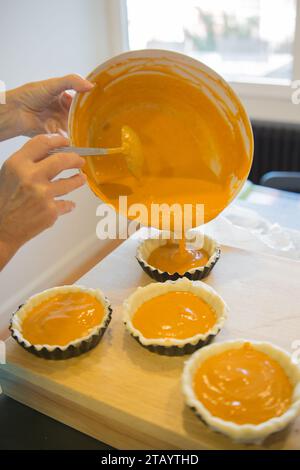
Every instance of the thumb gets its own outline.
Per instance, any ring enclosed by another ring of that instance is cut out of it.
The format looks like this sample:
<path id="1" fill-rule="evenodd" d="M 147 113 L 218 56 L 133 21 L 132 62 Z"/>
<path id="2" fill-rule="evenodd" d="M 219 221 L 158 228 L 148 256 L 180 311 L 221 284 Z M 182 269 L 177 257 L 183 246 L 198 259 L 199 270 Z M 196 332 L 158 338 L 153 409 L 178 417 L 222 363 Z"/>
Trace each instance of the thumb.
<path id="1" fill-rule="evenodd" d="M 41 84 L 51 95 L 56 96 L 67 90 L 73 90 L 77 92 L 85 92 L 90 91 L 93 87 L 95 85 L 79 75 L 75 74 L 72 74 L 57 78 L 52 78 L 41 82 Z"/>

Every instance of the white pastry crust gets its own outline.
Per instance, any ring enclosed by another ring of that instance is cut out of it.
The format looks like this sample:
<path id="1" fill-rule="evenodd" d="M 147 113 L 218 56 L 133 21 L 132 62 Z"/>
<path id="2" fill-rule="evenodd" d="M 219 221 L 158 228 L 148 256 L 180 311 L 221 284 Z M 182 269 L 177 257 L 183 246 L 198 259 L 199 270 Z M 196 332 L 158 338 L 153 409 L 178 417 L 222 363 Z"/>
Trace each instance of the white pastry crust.
<path id="1" fill-rule="evenodd" d="M 10 328 L 12 335 L 26 350 L 33 346 L 36 351 L 41 351 L 42 349 L 46 349 L 50 352 L 56 350 L 65 351 L 72 346 L 75 348 L 79 347 L 81 343 L 87 341 L 92 337 L 99 334 L 100 330 L 106 327 L 110 319 L 111 311 L 109 302 L 100 289 L 94 289 L 76 285 L 66 285 L 47 289 L 29 298 L 12 316 Z M 22 324 L 27 314 L 36 306 L 47 299 L 59 294 L 67 293 L 70 292 L 83 292 L 87 293 L 98 300 L 100 304 L 104 307 L 104 314 L 100 324 L 90 329 L 89 333 L 84 337 L 72 341 L 64 345 L 32 344 L 22 335 Z"/>
<path id="2" fill-rule="evenodd" d="M 209 427 L 226 435 L 235 441 L 246 443 L 261 443 L 267 436 L 284 428 L 300 413 L 300 369 L 292 360 L 291 356 L 284 350 L 268 342 L 249 341 L 244 339 L 236 340 L 213 344 L 202 349 L 196 352 L 186 361 L 182 377 L 182 387 L 187 405 L 193 409 Z M 194 391 L 193 382 L 194 376 L 200 365 L 208 358 L 227 350 L 241 347 L 246 343 L 250 343 L 254 348 L 267 354 L 279 363 L 285 371 L 294 388 L 291 405 L 286 412 L 279 417 L 275 417 L 269 420 L 259 424 L 238 424 L 233 422 L 227 421 L 212 415 L 197 397 Z"/>
<path id="3" fill-rule="evenodd" d="M 153 283 L 146 286 L 137 288 L 134 292 L 123 304 L 123 320 L 129 333 L 137 339 L 142 345 L 147 346 L 154 345 L 166 347 L 176 346 L 183 349 L 187 344 L 195 345 L 211 336 L 215 336 L 223 326 L 228 313 L 228 308 L 223 299 L 217 294 L 215 290 L 206 284 L 200 281 L 190 281 L 185 278 L 174 281 L 169 281 L 162 283 Z M 217 318 L 216 322 L 213 327 L 204 334 L 198 334 L 192 337 L 184 339 L 168 338 L 157 338 L 153 339 L 145 338 L 142 333 L 133 326 L 132 320 L 135 313 L 142 304 L 154 297 L 159 296 L 172 291 L 177 291 L 190 292 L 198 296 L 206 302 L 212 309 L 215 313 Z"/>
<path id="4" fill-rule="evenodd" d="M 150 254 L 157 248 L 165 245 L 168 241 L 167 239 L 157 238 L 150 238 L 142 241 L 139 245 L 137 249 L 136 257 L 139 263 L 145 271 L 153 278 L 158 281 L 164 281 L 167 279 L 175 280 L 179 278 L 186 277 L 192 280 L 200 280 L 208 275 L 218 260 L 219 260 L 221 251 L 220 246 L 215 240 L 208 236 L 203 234 L 203 244 L 197 248 L 202 249 L 207 252 L 209 258 L 206 265 L 192 268 L 184 273 L 184 274 L 165 272 L 156 267 L 149 264 L 148 261 Z"/>

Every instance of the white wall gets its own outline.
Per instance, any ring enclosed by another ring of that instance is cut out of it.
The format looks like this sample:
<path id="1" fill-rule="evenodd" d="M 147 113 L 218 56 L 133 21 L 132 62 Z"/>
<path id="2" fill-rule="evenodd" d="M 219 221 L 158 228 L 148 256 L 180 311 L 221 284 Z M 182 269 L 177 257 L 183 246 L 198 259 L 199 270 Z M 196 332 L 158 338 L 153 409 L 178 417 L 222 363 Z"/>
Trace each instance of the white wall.
<path id="1" fill-rule="evenodd" d="M 7 88 L 12 88 L 26 82 L 76 72 L 85 75 L 110 55 L 110 51 L 107 34 L 107 8 L 109 0 L 53 0 L 49 1 L 33 0 L 9 0 L 1 3 L 0 54 L 0 80 L 5 81 Z M 74 192 L 72 198 L 78 205 L 74 213 L 61 218 L 53 228 L 43 233 L 23 247 L 0 275 L 0 336 L 7 323 L 8 316 L 15 307 L 30 294 L 57 282 L 65 277 L 74 268 L 101 246 L 101 242 L 96 239 L 95 231 L 96 221 L 95 210 L 99 202 L 87 187 Z M 0 144 L 0 162 L 6 158 L 24 141 L 22 137 Z"/>

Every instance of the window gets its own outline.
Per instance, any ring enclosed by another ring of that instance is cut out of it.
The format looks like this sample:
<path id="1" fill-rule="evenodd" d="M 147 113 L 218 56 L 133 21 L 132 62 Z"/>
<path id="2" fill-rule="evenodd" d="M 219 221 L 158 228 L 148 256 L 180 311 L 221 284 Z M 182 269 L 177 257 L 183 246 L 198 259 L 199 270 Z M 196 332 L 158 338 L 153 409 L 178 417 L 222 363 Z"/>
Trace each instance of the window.
<path id="1" fill-rule="evenodd" d="M 296 20 L 297 0 L 157 0 L 127 0 L 128 38 L 130 49 L 154 48 L 170 49 L 187 54 L 200 60 L 210 66 L 231 82 L 238 82 L 289 85 L 294 76 L 294 65 L 293 54 Z"/>

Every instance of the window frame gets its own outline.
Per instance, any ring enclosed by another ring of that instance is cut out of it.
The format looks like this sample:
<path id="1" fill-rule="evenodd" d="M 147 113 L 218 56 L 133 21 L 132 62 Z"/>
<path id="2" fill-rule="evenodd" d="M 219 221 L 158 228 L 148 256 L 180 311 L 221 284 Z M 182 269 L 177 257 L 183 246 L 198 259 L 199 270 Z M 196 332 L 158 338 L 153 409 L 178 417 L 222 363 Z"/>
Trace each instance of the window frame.
<path id="1" fill-rule="evenodd" d="M 242 99 L 250 116 L 256 119 L 274 120 L 292 122 L 300 122 L 300 108 L 293 104 L 291 97 L 293 90 L 289 81 L 285 84 L 275 83 L 260 83 L 228 81 L 236 92 Z M 110 46 L 112 55 L 116 55 L 129 50 L 128 20 L 127 13 L 127 4 L 126 0 L 108 0 L 108 17 Z M 296 11 L 295 32 L 293 52 L 293 70 L 291 83 L 295 80 L 300 80 L 300 0 L 296 0 Z"/>

